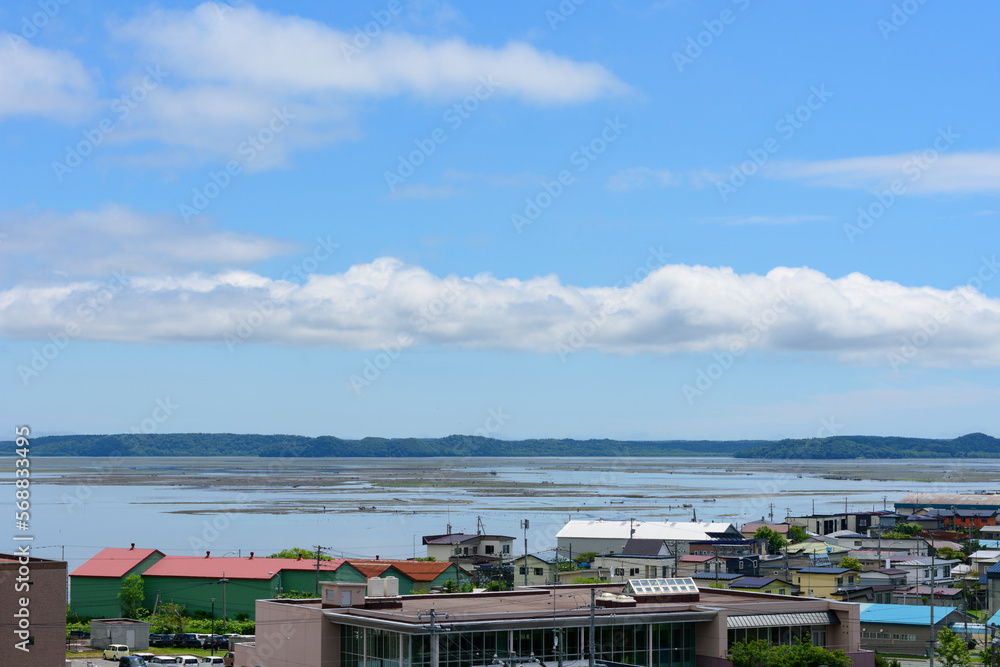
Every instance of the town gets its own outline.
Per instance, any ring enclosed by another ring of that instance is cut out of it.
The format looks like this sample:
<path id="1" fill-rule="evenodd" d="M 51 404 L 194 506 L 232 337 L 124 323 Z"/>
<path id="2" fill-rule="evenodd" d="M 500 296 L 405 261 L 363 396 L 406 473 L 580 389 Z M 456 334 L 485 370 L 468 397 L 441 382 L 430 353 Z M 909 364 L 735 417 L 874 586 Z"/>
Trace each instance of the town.
<path id="1" fill-rule="evenodd" d="M 862 667 L 905 656 L 922 657 L 956 646 L 989 662 L 1000 618 L 1000 495 L 917 494 L 909 494 L 882 510 L 765 518 L 739 526 L 724 522 L 611 519 L 568 520 L 558 532 L 554 548 L 525 554 L 517 536 L 489 534 L 480 520 L 476 534 L 452 531 L 421 537 L 425 555 L 407 560 L 336 558 L 315 549 L 294 548 L 265 557 L 255 552 L 174 556 L 149 545 L 108 545 L 67 575 L 66 562 L 30 557 L 32 648 L 53 653 L 49 665 L 76 654 L 124 660 L 128 656 L 174 664 L 178 654 L 156 656 L 157 648 L 186 651 L 198 663 L 244 666 L 301 664 L 349 667 L 372 663 L 467 667 L 486 664 L 567 663 L 591 659 L 602 665 L 740 665 L 734 652 L 756 640 L 771 646 L 823 648 Z M 0 555 L 0 578 L 13 580 L 25 559 Z M 10 645 L 0 649 L 2 664 L 17 664 Z M 57 601 L 68 597 L 67 616 Z"/>

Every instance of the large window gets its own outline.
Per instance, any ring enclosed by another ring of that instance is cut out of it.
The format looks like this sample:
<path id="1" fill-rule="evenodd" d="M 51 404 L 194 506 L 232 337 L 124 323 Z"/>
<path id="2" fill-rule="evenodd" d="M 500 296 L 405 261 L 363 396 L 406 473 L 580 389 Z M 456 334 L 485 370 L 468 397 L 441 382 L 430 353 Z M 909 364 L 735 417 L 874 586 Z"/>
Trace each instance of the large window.
<path id="1" fill-rule="evenodd" d="M 728 634 L 728 646 L 730 650 L 734 643 L 747 642 L 759 640 L 766 641 L 774 645 L 790 645 L 794 642 L 808 640 L 815 646 L 826 646 L 827 639 L 825 626 L 789 626 L 781 627 L 738 629 L 729 629 Z"/>

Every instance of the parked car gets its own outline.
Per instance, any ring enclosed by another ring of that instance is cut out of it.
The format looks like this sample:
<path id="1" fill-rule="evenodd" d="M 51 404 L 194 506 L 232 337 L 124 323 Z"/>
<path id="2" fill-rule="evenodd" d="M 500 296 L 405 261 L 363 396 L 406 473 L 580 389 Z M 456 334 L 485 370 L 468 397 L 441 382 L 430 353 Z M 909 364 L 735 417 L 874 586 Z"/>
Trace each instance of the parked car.
<path id="1" fill-rule="evenodd" d="M 209 649 L 213 648 L 218 649 L 229 649 L 229 642 L 228 638 L 222 635 L 207 635 L 203 642 L 203 648 Z"/>
<path id="2" fill-rule="evenodd" d="M 185 665 L 192 665 L 196 666 L 199 665 L 199 660 L 197 657 L 189 655 L 181 655 L 178 664 Z"/>
<path id="3" fill-rule="evenodd" d="M 200 665 L 212 665 L 223 666 L 225 665 L 224 660 L 222 656 L 206 656 L 202 658 Z"/>
<path id="4" fill-rule="evenodd" d="M 176 648 L 202 648 L 202 642 L 198 635 L 191 633 L 178 633 L 173 636 L 172 645 Z"/>
<path id="5" fill-rule="evenodd" d="M 119 659 L 119 667 L 146 667 L 147 663 L 143 657 L 135 655 L 127 655 L 129 656 L 124 656 Z"/>
<path id="6" fill-rule="evenodd" d="M 147 659 L 147 664 L 152 665 L 174 665 L 178 664 L 179 656 L 169 655 L 155 655 L 152 657 Z"/>
<path id="7" fill-rule="evenodd" d="M 140 657 L 147 661 L 155 655 L 148 652 L 133 652 L 131 655 Z"/>
<path id="8" fill-rule="evenodd" d="M 173 636 L 168 634 L 161 634 L 149 633 L 149 643 L 150 647 L 168 647 L 172 646 Z"/>
<path id="9" fill-rule="evenodd" d="M 128 645 L 112 644 L 103 650 L 103 659 L 108 660 L 118 660 L 124 656 L 128 656 L 130 652 Z"/>
<path id="10" fill-rule="evenodd" d="M 234 667 L 234 652 L 230 651 L 225 654 L 224 659 L 224 663 L 225 667 Z"/>

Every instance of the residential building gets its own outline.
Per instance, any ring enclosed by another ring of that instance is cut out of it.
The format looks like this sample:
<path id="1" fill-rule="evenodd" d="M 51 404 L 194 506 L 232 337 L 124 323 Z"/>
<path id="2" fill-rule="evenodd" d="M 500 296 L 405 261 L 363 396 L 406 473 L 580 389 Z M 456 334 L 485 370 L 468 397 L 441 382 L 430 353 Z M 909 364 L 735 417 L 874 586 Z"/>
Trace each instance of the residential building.
<path id="1" fill-rule="evenodd" d="M 884 569 L 886 559 L 894 558 L 898 560 L 906 559 L 909 555 L 904 551 L 895 551 L 872 549 L 853 549 L 848 552 L 847 556 L 858 560 L 862 566 L 864 571 L 871 571 Z"/>
<path id="2" fill-rule="evenodd" d="M 723 572 L 718 574 L 712 573 L 699 573 L 689 576 L 699 588 L 731 588 L 734 583 L 743 578 L 744 575 Z"/>
<path id="3" fill-rule="evenodd" d="M 980 549 L 968 555 L 969 564 L 973 571 L 979 574 L 985 573 L 994 565 L 1000 562 L 1000 550 L 984 550 Z"/>
<path id="4" fill-rule="evenodd" d="M 698 573 L 723 573 L 727 572 L 725 558 L 708 555 L 699 555 L 690 554 L 682 556 L 678 559 L 677 576 L 691 576 Z"/>
<path id="5" fill-rule="evenodd" d="M 588 653 L 590 626 L 593 617 L 596 660 L 650 667 L 722 667 L 733 642 L 759 638 L 781 645 L 807 638 L 815 645 L 845 649 L 857 667 L 872 667 L 874 655 L 860 650 L 858 606 L 825 600 L 801 599 L 729 590 L 697 589 L 690 580 L 671 579 L 658 581 L 634 580 L 627 585 L 538 587 L 505 592 L 383 598 L 365 597 L 363 585 L 328 583 L 323 586 L 322 601 L 259 600 L 258 604 L 256 641 L 235 645 L 236 667 L 303 665 L 318 667 L 361 667 L 365 665 L 409 665 L 413 667 L 470 667 L 498 662 L 514 666 L 532 659 L 543 664 L 582 664 Z"/>
<path id="6" fill-rule="evenodd" d="M 426 556 L 431 557 L 438 561 L 449 561 L 462 562 L 478 556 L 511 561 L 513 552 L 513 543 L 516 538 L 511 536 L 478 534 L 473 535 L 461 533 L 447 533 L 449 534 L 422 536 L 422 542 L 426 547 Z"/>
<path id="7" fill-rule="evenodd" d="M 843 589 L 835 593 L 835 596 L 845 602 L 866 603 L 891 604 L 894 602 L 894 595 L 895 587 L 888 585 L 869 585 L 867 586 L 862 584 L 860 587 L 851 589 Z"/>
<path id="8" fill-rule="evenodd" d="M 860 586 L 888 586 L 894 588 L 900 588 L 905 587 L 907 583 L 908 571 L 900 568 L 882 568 L 875 570 L 866 570 L 859 573 Z"/>
<path id="9" fill-rule="evenodd" d="M 66 582 L 67 564 L 61 561 L 38 558 L 28 555 L 0 554 L 0 635 L 4 639 L 0 643 L 0 665 L 65 665 L 66 635 Z M 26 619 L 27 627 L 22 626 L 21 619 Z M 28 604 L 22 607 L 22 601 Z"/>
<path id="10" fill-rule="evenodd" d="M 786 522 L 792 525 L 797 525 L 812 533 L 822 536 L 839 531 L 845 530 L 862 534 L 867 534 L 870 528 L 879 524 L 881 514 L 874 512 L 856 512 L 851 513 L 817 514 L 794 517 L 786 517 Z"/>
<path id="11" fill-rule="evenodd" d="M 777 595 L 794 595 L 794 586 L 788 581 L 774 577 L 751 577 L 747 576 L 730 583 L 729 588 L 735 590 L 740 590 L 753 591 Z"/>
<path id="12" fill-rule="evenodd" d="M 762 527 L 766 527 L 777 533 L 787 539 L 789 530 L 791 524 L 786 522 L 778 523 L 769 523 L 762 521 L 757 522 L 751 522 L 743 525 L 740 531 L 744 538 L 753 540 L 756 530 Z"/>
<path id="13" fill-rule="evenodd" d="M 134 574 L 141 574 L 165 556 L 157 549 L 136 549 L 134 542 L 130 548 L 104 548 L 70 574 L 70 612 L 85 618 L 116 618 L 122 615 L 121 605 L 118 597 L 127 576 Z"/>
<path id="14" fill-rule="evenodd" d="M 680 556 L 691 552 L 690 545 L 694 542 L 711 542 L 719 540 L 743 540 L 739 532 L 731 523 L 708 523 L 661 521 L 638 521 L 570 520 L 556 535 L 559 553 L 565 555 L 593 552 L 600 554 L 615 552 L 619 554 L 626 543 L 632 538 L 658 540 L 666 543 L 670 552 Z"/>
<path id="15" fill-rule="evenodd" d="M 859 573 L 847 568 L 831 567 L 808 567 L 799 569 L 793 573 L 792 577 L 801 594 L 810 597 L 818 597 L 830 599 L 836 599 L 835 593 L 841 590 L 859 587 Z"/>
<path id="16" fill-rule="evenodd" d="M 811 566 L 821 567 L 836 566 L 851 550 L 847 547 L 820 541 L 822 542 L 806 542 L 790 545 L 784 550 L 789 558 L 802 557 L 807 558 Z"/>
<path id="17" fill-rule="evenodd" d="M 948 560 L 922 556 L 912 556 L 902 560 L 888 558 L 887 562 L 892 569 L 901 569 L 907 572 L 907 584 L 911 586 L 926 584 L 941 584 L 952 583 L 952 567 L 961 563 L 960 559 Z"/>
<path id="18" fill-rule="evenodd" d="M 990 567 L 986 573 L 987 605 L 990 613 L 1000 613 L 1000 563 Z"/>
<path id="19" fill-rule="evenodd" d="M 936 638 L 938 632 L 960 621 L 963 617 L 956 607 L 937 607 L 933 608 L 891 604 L 866 604 L 860 604 L 861 644 L 863 648 L 884 653 L 923 656 L 927 654 L 932 634 Z M 931 616 L 933 612 L 933 631 L 931 627 Z"/>
<path id="20" fill-rule="evenodd" d="M 514 573 L 513 582 L 515 586 L 524 585 L 526 581 L 528 586 L 549 585 L 560 583 L 558 565 L 555 558 L 536 554 L 528 554 L 526 559 L 523 555 L 514 559 L 512 564 Z M 594 577 L 598 576 L 596 572 L 591 570 L 575 570 L 575 576 L 588 577 Z"/>
<path id="21" fill-rule="evenodd" d="M 472 575 L 464 570 L 456 563 L 448 562 L 405 560 L 392 560 L 378 559 L 374 560 L 350 559 L 346 562 L 364 575 L 365 579 L 393 577 L 398 579 L 399 594 L 404 595 L 419 593 L 428 593 L 433 588 L 440 588 L 450 581 L 457 587 L 472 581 Z M 351 581 L 347 578 L 329 578 L 333 581 Z"/>
<path id="22" fill-rule="evenodd" d="M 603 554 L 596 557 L 593 564 L 599 571 L 601 577 L 613 582 L 618 583 L 637 578 L 668 578 L 673 576 L 676 568 L 675 558 L 668 549 L 664 541 L 652 539 L 633 539 L 627 541 L 620 553 Z"/>
<path id="23" fill-rule="evenodd" d="M 931 593 L 931 587 L 927 585 L 909 587 L 897 592 L 894 600 L 895 604 L 929 604 Z M 935 603 L 944 606 L 951 604 L 959 607 L 963 600 L 963 589 L 954 587 L 935 586 L 933 590 Z"/>

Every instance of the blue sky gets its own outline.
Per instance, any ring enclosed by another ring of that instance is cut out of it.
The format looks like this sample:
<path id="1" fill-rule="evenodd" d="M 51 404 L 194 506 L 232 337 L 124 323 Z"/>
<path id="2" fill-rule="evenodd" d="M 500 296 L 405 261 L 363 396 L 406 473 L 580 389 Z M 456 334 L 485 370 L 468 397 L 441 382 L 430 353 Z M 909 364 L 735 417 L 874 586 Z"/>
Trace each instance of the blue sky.
<path id="1" fill-rule="evenodd" d="M 860 433 L 946 437 L 976 431 L 998 434 L 1000 310 L 996 226 L 1000 219 L 996 73 L 1000 49 L 990 31 L 1000 11 L 991 3 L 877 2 L 776 6 L 754 1 L 506 3 L 497 7 L 439 2 L 147 4 L 39 1 L 7 3 L 0 12 L 0 349 L 3 353 L 0 412 L 8 424 L 30 424 L 36 433 L 233 432 L 406 436 L 484 433 L 498 437 L 771 438 Z"/>

